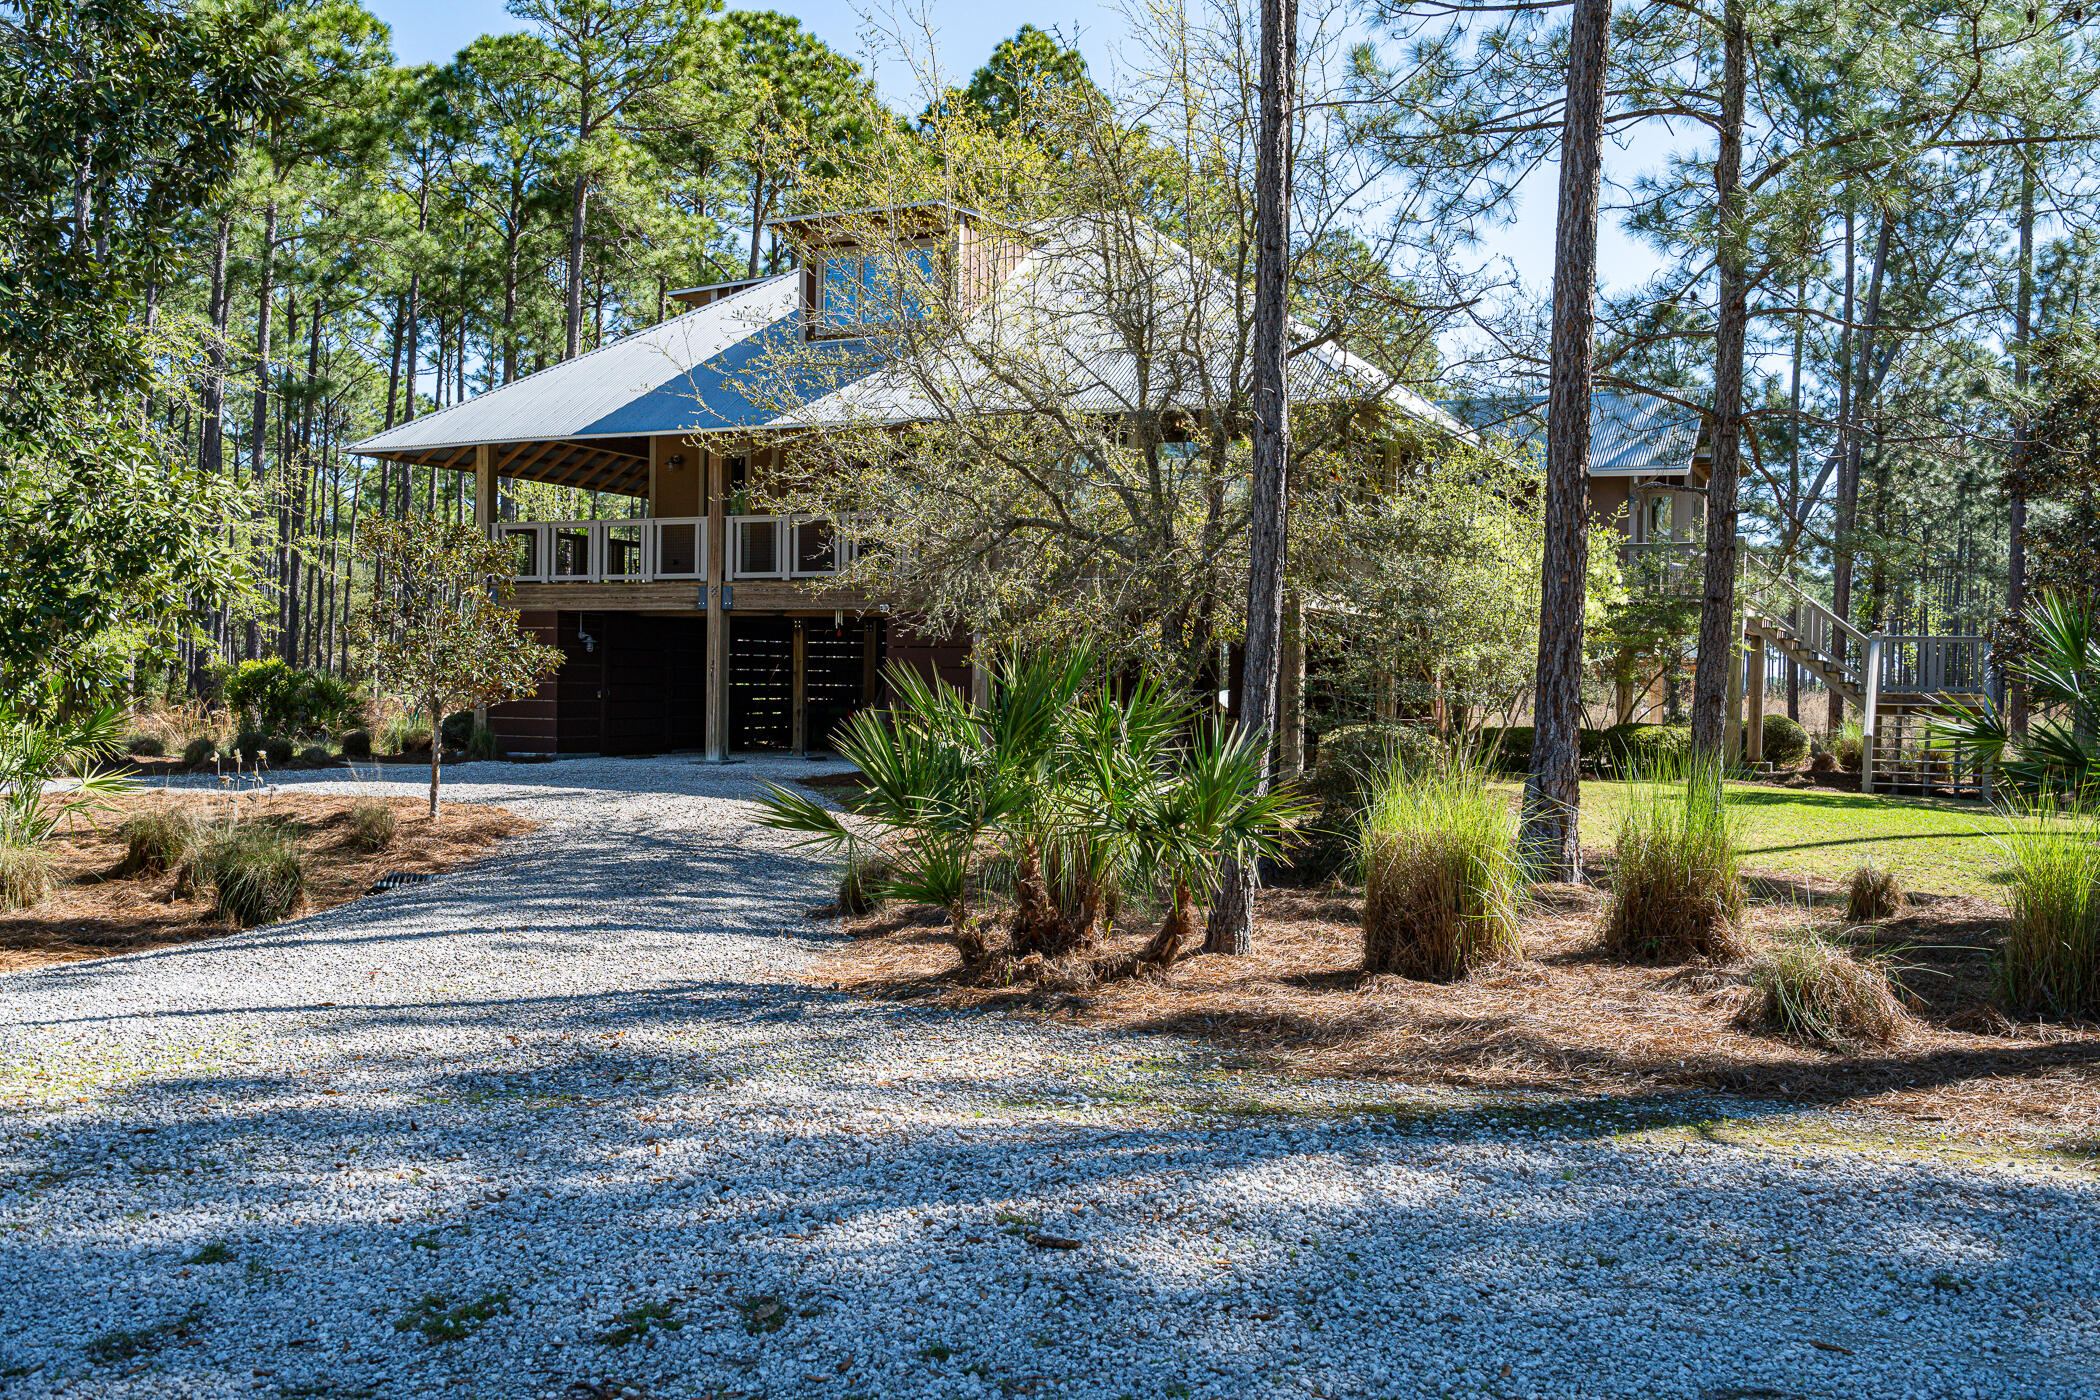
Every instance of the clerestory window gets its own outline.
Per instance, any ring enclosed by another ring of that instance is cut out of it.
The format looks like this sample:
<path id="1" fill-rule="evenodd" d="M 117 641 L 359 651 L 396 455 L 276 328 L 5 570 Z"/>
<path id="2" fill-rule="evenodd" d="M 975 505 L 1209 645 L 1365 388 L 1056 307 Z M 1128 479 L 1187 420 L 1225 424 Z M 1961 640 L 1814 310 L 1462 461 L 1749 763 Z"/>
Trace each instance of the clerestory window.
<path id="1" fill-rule="evenodd" d="M 935 252 L 930 248 L 914 248 L 904 251 L 901 274 L 898 254 L 886 253 L 833 252 L 823 255 L 818 296 L 819 324 L 832 331 L 862 330 L 922 318 L 927 312 L 927 293 L 940 284 Z"/>

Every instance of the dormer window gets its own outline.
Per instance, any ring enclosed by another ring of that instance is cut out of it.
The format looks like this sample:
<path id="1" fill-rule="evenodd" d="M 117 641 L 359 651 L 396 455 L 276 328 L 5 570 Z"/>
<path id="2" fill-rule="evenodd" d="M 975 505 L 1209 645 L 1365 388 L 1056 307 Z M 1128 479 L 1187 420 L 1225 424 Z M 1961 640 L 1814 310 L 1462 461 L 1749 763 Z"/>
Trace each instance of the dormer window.
<path id="1" fill-rule="evenodd" d="M 913 246 L 899 253 L 887 252 L 872 253 L 853 248 L 823 250 L 819 263 L 821 277 L 816 299 L 819 325 L 832 332 L 863 331 L 922 317 L 927 313 L 926 293 L 938 286 L 939 266 L 934 248 Z"/>

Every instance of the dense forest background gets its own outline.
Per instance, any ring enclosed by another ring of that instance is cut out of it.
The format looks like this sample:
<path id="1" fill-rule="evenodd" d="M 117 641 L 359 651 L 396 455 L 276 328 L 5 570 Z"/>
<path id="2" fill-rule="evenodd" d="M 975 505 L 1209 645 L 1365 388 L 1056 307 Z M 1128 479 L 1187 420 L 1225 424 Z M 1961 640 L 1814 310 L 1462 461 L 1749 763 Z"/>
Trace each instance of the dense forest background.
<path id="1" fill-rule="evenodd" d="M 386 28 L 353 0 L 102 0 L 0 6 L 5 37 L 4 332 L 6 502 L 0 521 L 0 665 L 12 696 L 61 696 L 120 683 L 180 692 L 212 661 L 269 656 L 349 675 L 359 664 L 345 627 L 357 578 L 349 543 L 362 519 L 469 511 L 463 478 L 355 459 L 346 444 L 574 356 L 678 311 L 673 289 L 778 271 L 790 253 L 763 226 L 859 169 L 933 149 L 954 113 L 1023 140 L 1034 91 L 1086 89 L 1134 141 L 1173 144 L 1158 93 L 1214 84 L 1206 112 L 1248 108 L 1247 65 L 1135 55 L 1115 92 L 1100 93 L 1076 52 L 1029 26 L 916 112 L 885 106 L 862 67 L 779 13 L 717 10 L 699 0 L 512 0 L 527 32 L 478 38 L 444 66 L 395 63 Z M 2095 70 L 2082 10 L 1971 5 L 1796 7 L 1744 0 L 1756 68 L 1742 152 L 1750 310 L 1743 532 L 1768 560 L 1855 617 L 1903 631 L 2002 629 L 2023 592 L 2095 589 L 2100 360 L 2093 330 L 2099 246 L 2089 224 Z M 1554 10 L 1380 2 L 1307 11 L 1305 116 L 1327 154 L 1307 225 L 1344 240 L 1358 298 L 1378 300 L 1398 342 L 1378 357 L 1431 397 L 1536 391 L 1543 372 L 1543 299 L 1466 250 L 1551 156 L 1564 41 Z M 1713 389 L 1715 30 L 1681 7 L 1629 7 L 1614 20 L 1611 132 L 1660 129 L 1672 154 L 1606 204 L 1654 253 L 1653 275 L 1607 298 L 1599 357 L 1601 382 L 1706 407 Z M 519 484 L 509 502 L 525 515 L 627 514 L 628 501 Z M 1667 659 L 1691 632 L 1666 609 L 1617 621 Z M 1189 11 L 1132 27 L 1185 41 Z M 1246 30 L 1228 6 L 1204 21 L 1213 40 Z M 1231 187 L 1248 173 L 1228 166 L 1201 176 Z"/>

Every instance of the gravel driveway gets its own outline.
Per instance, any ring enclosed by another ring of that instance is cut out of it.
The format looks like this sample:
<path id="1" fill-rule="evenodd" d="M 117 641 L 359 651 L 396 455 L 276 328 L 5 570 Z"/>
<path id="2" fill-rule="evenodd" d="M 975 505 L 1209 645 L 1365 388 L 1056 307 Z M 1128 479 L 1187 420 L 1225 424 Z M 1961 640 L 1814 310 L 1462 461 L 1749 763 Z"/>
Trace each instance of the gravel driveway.
<path id="1" fill-rule="evenodd" d="M 1387 1086 L 1277 1083 L 1235 1071 L 1198 1045 L 854 1002 L 799 980 L 827 935 L 803 913 L 825 897 L 826 870 L 750 824 L 757 781 L 811 772 L 786 760 L 716 768 L 665 758 L 465 767 L 447 781 L 451 799 L 500 802 L 544 824 L 474 868 L 257 934 L 0 978 L 0 1381 L 6 1395 L 599 1396 L 1575 1396 L 2052 1397 L 2100 1395 L 2100 1186 L 2046 1161 L 1989 1165 L 1885 1144 L 1832 1144 L 1820 1121 L 1744 1108 L 1629 1105 L 1583 1113 Z"/>

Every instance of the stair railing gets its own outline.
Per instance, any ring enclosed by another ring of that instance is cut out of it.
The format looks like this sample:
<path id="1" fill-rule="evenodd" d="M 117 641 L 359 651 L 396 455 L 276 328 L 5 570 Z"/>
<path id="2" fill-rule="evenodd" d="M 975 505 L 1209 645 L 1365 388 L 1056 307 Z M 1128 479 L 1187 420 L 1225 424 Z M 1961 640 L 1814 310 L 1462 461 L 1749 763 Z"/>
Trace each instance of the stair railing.
<path id="1" fill-rule="evenodd" d="M 1868 636 L 1809 596 L 1790 579 L 1766 572 L 1756 582 L 1778 589 L 1790 599 L 1792 617 L 1789 626 L 1803 647 L 1850 683 L 1862 684 L 1861 660 L 1867 648 Z M 1851 645 L 1845 645 L 1840 638 L 1849 639 Z"/>

